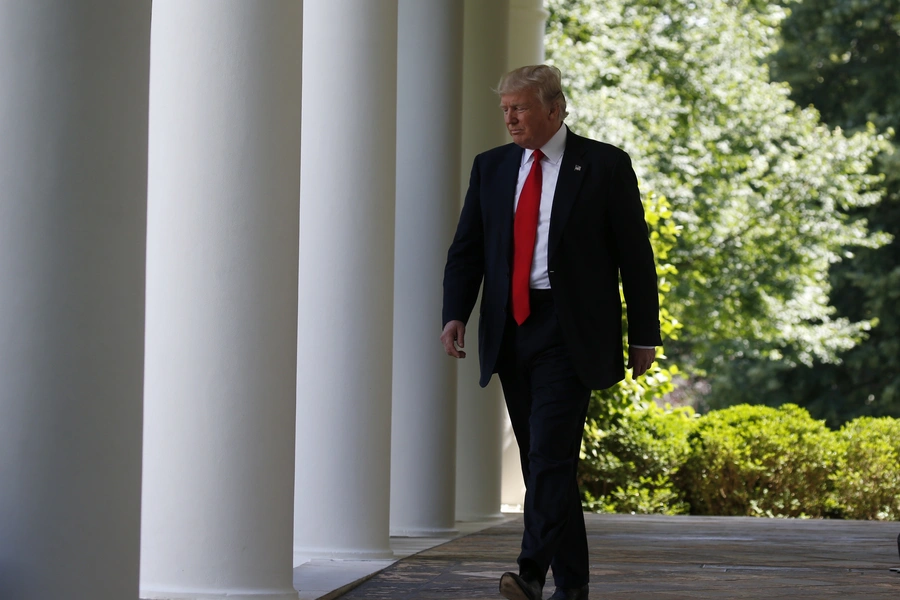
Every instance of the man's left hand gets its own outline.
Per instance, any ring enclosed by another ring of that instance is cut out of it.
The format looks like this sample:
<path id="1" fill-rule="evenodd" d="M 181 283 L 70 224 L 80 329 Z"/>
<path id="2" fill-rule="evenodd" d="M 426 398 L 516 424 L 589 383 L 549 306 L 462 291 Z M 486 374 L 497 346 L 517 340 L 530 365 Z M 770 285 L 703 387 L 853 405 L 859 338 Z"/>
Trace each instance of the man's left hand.
<path id="1" fill-rule="evenodd" d="M 629 347 L 629 358 L 627 368 L 633 369 L 633 378 L 637 378 L 646 372 L 655 360 L 656 352 L 656 348 L 641 348 Z"/>

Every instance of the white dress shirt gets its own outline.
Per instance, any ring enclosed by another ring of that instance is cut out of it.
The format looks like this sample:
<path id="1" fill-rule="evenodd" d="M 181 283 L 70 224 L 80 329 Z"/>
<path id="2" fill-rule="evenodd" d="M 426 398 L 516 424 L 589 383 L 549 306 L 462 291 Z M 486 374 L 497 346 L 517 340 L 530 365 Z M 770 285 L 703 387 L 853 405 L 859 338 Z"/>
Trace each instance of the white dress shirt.
<path id="1" fill-rule="evenodd" d="M 550 140 L 541 149 L 545 157 L 541 160 L 542 176 L 542 186 L 537 230 L 530 276 L 530 288 L 535 289 L 550 289 L 550 283 L 548 273 L 548 245 L 551 211 L 566 141 L 567 127 L 563 124 Z M 523 153 L 518 175 L 514 206 L 517 210 L 520 196 L 533 162 L 533 150 L 526 149 Z"/>

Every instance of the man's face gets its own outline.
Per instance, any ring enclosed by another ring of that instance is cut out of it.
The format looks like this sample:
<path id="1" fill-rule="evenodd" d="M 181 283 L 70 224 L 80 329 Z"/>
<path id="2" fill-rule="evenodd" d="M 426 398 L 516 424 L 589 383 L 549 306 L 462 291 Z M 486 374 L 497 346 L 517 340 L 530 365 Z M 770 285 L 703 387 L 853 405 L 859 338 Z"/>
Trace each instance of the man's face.
<path id="1" fill-rule="evenodd" d="M 506 126 L 514 142 L 521 147 L 534 150 L 545 145 L 558 130 L 560 126 L 558 105 L 551 108 L 544 107 L 534 90 L 527 89 L 519 92 L 500 95 L 500 106 L 503 112 Z"/>

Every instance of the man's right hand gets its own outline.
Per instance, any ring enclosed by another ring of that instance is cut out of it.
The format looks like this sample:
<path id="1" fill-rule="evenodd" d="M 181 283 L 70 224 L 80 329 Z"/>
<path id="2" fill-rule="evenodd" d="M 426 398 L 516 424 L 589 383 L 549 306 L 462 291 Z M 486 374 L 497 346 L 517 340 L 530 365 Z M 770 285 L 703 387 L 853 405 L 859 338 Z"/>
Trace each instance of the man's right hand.
<path id="1" fill-rule="evenodd" d="M 441 341 L 447 354 L 457 358 L 465 358 L 466 354 L 462 349 L 464 348 L 465 324 L 458 320 L 452 320 L 446 324 L 441 335 Z"/>

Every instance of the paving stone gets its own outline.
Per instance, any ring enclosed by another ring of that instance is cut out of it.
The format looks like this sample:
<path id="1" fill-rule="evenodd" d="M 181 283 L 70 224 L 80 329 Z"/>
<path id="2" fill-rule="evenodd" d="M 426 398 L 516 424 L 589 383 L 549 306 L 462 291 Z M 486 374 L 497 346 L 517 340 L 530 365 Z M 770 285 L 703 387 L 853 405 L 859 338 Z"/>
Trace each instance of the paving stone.
<path id="1" fill-rule="evenodd" d="M 900 573 L 891 573 L 890 568 L 900 566 L 897 545 L 900 523 L 855 521 L 590 514 L 585 516 L 591 555 L 591 596 L 592 600 L 704 598 L 758 598 L 768 600 L 817 598 L 870 599 L 900 598 Z M 424 600 L 440 599 L 469 600 L 500 597 L 497 591 L 499 577 L 504 571 L 514 570 L 523 527 L 520 517 L 500 525 L 457 539 L 402 560 L 339 597 L 343 599 Z M 545 598 L 553 592 L 552 579 L 545 590 Z"/>

